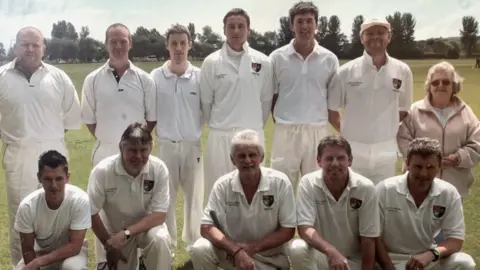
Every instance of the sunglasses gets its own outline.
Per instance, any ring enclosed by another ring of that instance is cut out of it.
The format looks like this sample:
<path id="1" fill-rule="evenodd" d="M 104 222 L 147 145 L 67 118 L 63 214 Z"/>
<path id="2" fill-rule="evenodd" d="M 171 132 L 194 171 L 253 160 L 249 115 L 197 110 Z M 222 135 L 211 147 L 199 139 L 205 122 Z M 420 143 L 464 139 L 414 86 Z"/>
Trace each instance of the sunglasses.
<path id="1" fill-rule="evenodd" d="M 440 84 L 444 86 L 449 86 L 451 83 L 451 81 L 447 79 L 442 79 L 444 80 L 435 80 L 431 82 L 431 85 L 437 87 L 435 86 L 439 86 Z"/>

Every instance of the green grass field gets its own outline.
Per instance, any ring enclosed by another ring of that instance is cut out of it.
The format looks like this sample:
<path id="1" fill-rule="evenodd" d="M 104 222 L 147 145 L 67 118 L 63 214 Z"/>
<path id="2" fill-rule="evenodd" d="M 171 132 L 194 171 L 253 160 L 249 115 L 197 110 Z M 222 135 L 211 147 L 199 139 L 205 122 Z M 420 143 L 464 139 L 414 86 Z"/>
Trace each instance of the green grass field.
<path id="1" fill-rule="evenodd" d="M 90 155 L 94 140 L 85 127 L 78 131 L 67 132 L 67 142 L 70 153 L 71 183 L 86 189 L 89 173 L 91 169 Z M 471 195 L 466 200 L 464 206 L 467 233 L 464 250 L 473 256 L 477 264 L 480 259 L 480 211 L 475 210 L 480 204 L 480 187 L 476 184 Z M 457 60 L 452 62 L 460 73 L 465 79 L 463 90 L 460 94 L 461 98 L 467 102 L 478 115 L 480 115 L 480 94 L 479 90 L 480 80 L 480 71 L 471 68 L 475 60 Z M 8 233 L 8 220 L 6 208 L 6 195 L 3 171 L 0 171 L 0 194 L 0 269 L 11 269 L 9 256 Z M 423 88 L 426 74 L 429 67 L 438 61 L 407 61 L 413 71 L 415 86 L 414 101 L 422 98 L 424 94 Z M 83 81 L 86 75 L 101 64 L 60 65 L 70 76 L 80 93 Z M 180 239 L 178 248 L 175 252 L 174 269 L 192 269 L 183 266 L 190 259 L 185 252 L 185 247 Z M 89 244 L 89 269 L 94 269 L 95 262 L 93 234 L 90 230 L 88 234 Z M 267 162 L 269 159 L 273 124 L 270 120 L 265 130 L 267 147 Z M 177 223 L 178 229 L 182 228 L 182 198 L 180 194 L 177 204 Z M 149 72 L 162 63 L 138 63 L 139 66 Z M 480 178 L 480 170 L 477 166 L 476 176 Z M 204 131 L 203 141 L 205 141 L 208 131 Z M 200 67 L 201 63 L 193 63 Z M 179 230 L 179 239 L 182 234 Z"/>

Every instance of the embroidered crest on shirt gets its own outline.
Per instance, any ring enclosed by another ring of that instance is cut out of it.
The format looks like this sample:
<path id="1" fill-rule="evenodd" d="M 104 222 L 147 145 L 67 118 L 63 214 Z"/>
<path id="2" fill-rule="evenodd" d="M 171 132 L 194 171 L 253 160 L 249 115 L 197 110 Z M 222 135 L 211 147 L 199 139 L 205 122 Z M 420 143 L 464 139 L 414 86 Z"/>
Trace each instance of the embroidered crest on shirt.
<path id="1" fill-rule="evenodd" d="M 433 215 L 437 218 L 441 218 L 445 213 L 446 207 L 445 207 L 438 205 L 433 205 L 432 209 Z"/>
<path id="2" fill-rule="evenodd" d="M 267 207 L 271 207 L 273 205 L 274 201 L 274 196 L 272 195 L 263 195 L 262 197 L 262 201 L 265 206 Z"/>
<path id="3" fill-rule="evenodd" d="M 355 198 L 350 198 L 350 207 L 355 210 L 359 209 L 362 205 L 362 200 Z"/>
<path id="4" fill-rule="evenodd" d="M 152 190 L 154 186 L 154 181 L 152 180 L 144 180 L 143 183 L 143 187 L 145 192 L 148 192 Z"/>
<path id="5" fill-rule="evenodd" d="M 393 88 L 396 90 L 399 90 L 402 84 L 402 80 L 395 78 L 393 78 L 392 81 Z"/>
<path id="6" fill-rule="evenodd" d="M 261 70 L 261 66 L 263 66 L 259 63 L 253 63 L 252 61 L 251 66 L 253 71 L 257 73 Z"/>

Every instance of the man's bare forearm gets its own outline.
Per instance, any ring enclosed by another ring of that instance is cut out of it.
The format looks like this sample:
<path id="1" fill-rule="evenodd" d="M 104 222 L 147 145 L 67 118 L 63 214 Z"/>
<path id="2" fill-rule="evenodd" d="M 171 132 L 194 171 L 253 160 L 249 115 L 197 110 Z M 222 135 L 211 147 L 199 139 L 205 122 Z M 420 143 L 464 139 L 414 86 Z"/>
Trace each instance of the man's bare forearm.
<path id="1" fill-rule="evenodd" d="M 81 249 L 81 245 L 79 246 L 78 244 L 72 243 L 68 243 L 68 244 L 59 249 L 45 255 L 38 257 L 34 260 L 38 261 L 37 265 L 41 267 L 49 265 L 54 263 L 59 262 L 71 257 L 75 256 L 79 254 Z"/>
<path id="2" fill-rule="evenodd" d="M 463 241 L 459 239 L 451 238 L 447 238 L 447 239 L 439 243 L 437 247 L 440 254 L 440 258 L 444 258 L 449 256 L 452 254 L 460 251 L 463 245 Z"/>
<path id="3" fill-rule="evenodd" d="M 339 112 L 338 111 L 328 110 L 328 118 L 329 122 L 334 128 L 337 132 L 340 132 L 341 126 L 341 116 Z"/>
<path id="4" fill-rule="evenodd" d="M 130 232 L 131 236 L 135 236 L 143 232 L 146 232 L 152 228 L 160 225 L 164 223 L 165 219 L 166 213 L 163 213 L 155 212 L 151 214 L 147 216 L 146 216 L 139 221 L 133 225 L 127 227 L 127 228 Z"/>
<path id="5" fill-rule="evenodd" d="M 332 246 L 332 245 L 325 240 L 323 238 L 313 227 L 309 226 L 299 226 L 299 229 L 298 229 L 300 237 L 309 245 L 313 247 L 319 251 L 325 254 L 332 250 L 336 248 Z"/>
<path id="6" fill-rule="evenodd" d="M 96 124 L 87 124 L 87 126 L 86 124 L 87 128 L 92 136 L 95 138 L 96 138 L 95 134 L 96 128 Z"/>
<path id="7" fill-rule="evenodd" d="M 240 247 L 233 241 L 230 239 L 216 227 L 213 225 L 201 225 L 201 236 L 208 240 L 216 247 L 227 252 L 227 253 L 231 255 L 235 253 Z"/>
<path id="8" fill-rule="evenodd" d="M 375 263 L 375 238 L 365 237 L 361 237 L 361 248 L 362 266 L 362 270 L 370 270 L 374 269 Z"/>
<path id="9" fill-rule="evenodd" d="M 276 122 L 274 116 L 274 109 L 278 98 L 278 94 L 274 94 L 271 106 L 271 113 L 274 124 Z"/>
<path id="10" fill-rule="evenodd" d="M 24 261 L 25 265 L 27 265 L 32 261 L 37 258 L 37 255 L 33 248 L 30 250 L 24 251 L 22 256 Z"/>
<path id="11" fill-rule="evenodd" d="M 295 232 L 295 228 L 279 228 L 278 230 L 258 240 L 252 242 L 251 244 L 255 247 L 256 251 L 257 252 L 261 252 L 272 249 L 278 247 L 286 242 L 287 242 L 293 238 Z"/>
<path id="12" fill-rule="evenodd" d="M 382 268 L 382 269 L 387 270 L 395 270 L 395 268 L 389 256 L 385 246 L 383 242 L 380 237 L 375 239 L 375 251 L 376 259 Z"/>
<path id="13" fill-rule="evenodd" d="M 98 214 L 94 214 L 96 215 L 92 215 L 92 229 L 96 236 L 101 242 L 104 246 L 110 237 L 110 235 L 106 229 L 103 222 Z"/>

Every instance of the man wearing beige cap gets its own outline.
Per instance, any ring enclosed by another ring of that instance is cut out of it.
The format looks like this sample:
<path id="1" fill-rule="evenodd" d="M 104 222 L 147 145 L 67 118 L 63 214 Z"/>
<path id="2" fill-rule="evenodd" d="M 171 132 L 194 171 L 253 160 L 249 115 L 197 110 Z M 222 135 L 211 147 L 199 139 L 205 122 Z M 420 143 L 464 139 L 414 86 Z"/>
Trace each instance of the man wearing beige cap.
<path id="1" fill-rule="evenodd" d="M 332 81 L 334 87 L 328 100 L 328 107 L 332 110 L 344 109 L 341 119 L 338 119 L 341 135 L 350 142 L 353 152 L 353 160 L 352 169 L 376 183 L 395 175 L 395 165 L 397 158 L 397 152 L 396 135 L 400 121 L 406 116 L 412 102 L 413 83 L 412 72 L 407 64 L 389 56 L 386 50 L 391 38 L 391 27 L 387 21 L 374 19 L 364 22 L 361 26 L 360 37 L 365 49 L 362 56 L 347 63 L 339 68 L 338 72 Z"/>

